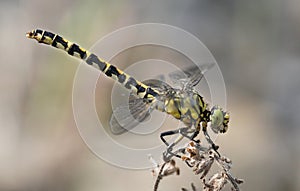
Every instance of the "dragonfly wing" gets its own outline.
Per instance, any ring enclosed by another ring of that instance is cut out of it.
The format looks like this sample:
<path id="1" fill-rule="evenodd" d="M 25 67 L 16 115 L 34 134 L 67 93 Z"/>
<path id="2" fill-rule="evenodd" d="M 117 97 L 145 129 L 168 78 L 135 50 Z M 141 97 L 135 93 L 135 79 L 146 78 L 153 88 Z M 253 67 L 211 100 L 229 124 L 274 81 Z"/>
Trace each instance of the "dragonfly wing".
<path id="1" fill-rule="evenodd" d="M 119 135 L 117 134 L 122 134 L 132 129 L 138 125 L 140 123 L 145 121 L 149 119 L 150 115 L 153 110 L 153 109 L 152 105 L 145 100 L 141 98 L 136 97 L 133 93 L 130 93 L 129 99 L 128 103 L 123 104 L 117 107 L 113 112 L 111 116 L 110 123 L 111 132 L 114 134 Z M 143 83 L 160 92 L 165 92 L 171 88 L 171 86 L 164 82 L 160 80 L 152 79 L 144 81 L 143 82 Z"/>
<path id="2" fill-rule="evenodd" d="M 208 63 L 198 66 L 191 66 L 181 71 L 176 71 L 169 74 L 169 76 L 173 83 L 179 83 L 184 87 L 191 88 L 197 85 L 201 80 L 206 72 L 215 66 L 215 63 Z"/>
<path id="3" fill-rule="evenodd" d="M 160 92 L 163 94 L 165 92 L 171 89 L 173 89 L 170 85 L 165 82 L 161 80 L 154 79 L 151 79 L 143 81 L 143 83 Z M 162 77 L 163 79 L 165 78 L 163 77 Z"/>
<path id="4" fill-rule="evenodd" d="M 150 105 L 145 102 L 140 98 L 136 98 L 132 93 L 129 98 L 129 102 L 126 104 L 121 105 L 116 108 L 113 112 L 110 121 L 110 126 L 112 133 L 118 135 L 118 134 L 122 134 L 132 129 L 138 125 L 141 122 L 145 121 L 149 117 L 152 110 L 150 107 Z"/>

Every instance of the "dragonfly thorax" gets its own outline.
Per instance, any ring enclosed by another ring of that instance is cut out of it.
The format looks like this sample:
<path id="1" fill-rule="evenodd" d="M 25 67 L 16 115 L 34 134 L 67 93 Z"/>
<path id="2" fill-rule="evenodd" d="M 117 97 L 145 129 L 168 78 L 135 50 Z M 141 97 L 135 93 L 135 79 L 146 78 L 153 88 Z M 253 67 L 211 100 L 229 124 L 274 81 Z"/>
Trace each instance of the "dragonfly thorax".
<path id="1" fill-rule="evenodd" d="M 173 91 L 168 92 L 167 96 L 165 97 L 164 104 L 164 110 L 165 112 L 182 121 L 187 125 L 195 125 L 197 122 L 202 121 L 207 121 L 208 119 L 207 112 L 207 105 L 199 94 L 195 92 L 188 92 L 180 90 L 173 89 Z"/>

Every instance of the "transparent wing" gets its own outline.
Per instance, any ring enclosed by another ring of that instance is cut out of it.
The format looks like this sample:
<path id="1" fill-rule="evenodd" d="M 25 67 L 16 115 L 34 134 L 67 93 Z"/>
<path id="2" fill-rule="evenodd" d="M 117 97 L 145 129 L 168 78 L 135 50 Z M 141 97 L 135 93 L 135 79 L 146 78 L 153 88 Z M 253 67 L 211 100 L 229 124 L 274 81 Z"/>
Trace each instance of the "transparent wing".
<path id="1" fill-rule="evenodd" d="M 128 131 L 132 129 L 137 126 L 140 122 L 146 121 L 147 117 L 148 119 L 152 110 L 149 104 L 143 101 L 143 99 L 139 98 L 138 98 L 132 94 L 130 94 L 128 103 L 125 103 L 117 107 L 113 112 L 111 116 L 110 122 L 110 126 L 112 133 L 117 135 Z"/>
<path id="2" fill-rule="evenodd" d="M 143 81 L 143 83 L 158 91 L 162 94 L 165 94 L 163 93 L 173 89 L 170 85 L 165 82 L 161 80 L 154 79 L 151 79 Z M 163 76 L 160 78 L 165 79 Z"/>
<path id="3" fill-rule="evenodd" d="M 138 125 L 140 123 L 145 121 L 149 119 L 150 115 L 154 108 L 153 108 L 152 104 L 146 102 L 144 99 L 136 97 L 132 92 L 129 97 L 129 99 L 128 103 L 125 103 L 117 107 L 113 112 L 111 116 L 110 123 L 110 128 L 112 133 L 116 135 L 122 134 L 132 129 Z M 172 89 L 172 87 L 166 83 L 160 80 L 152 79 L 144 81 L 143 82 L 143 83 L 161 92 L 161 96 L 163 96 L 165 92 L 166 92 L 171 89 Z M 160 99 L 159 97 L 156 99 Z"/>
<path id="4" fill-rule="evenodd" d="M 169 74 L 169 76 L 172 82 L 181 86 L 185 89 L 192 88 L 198 84 L 201 80 L 206 72 L 215 66 L 215 63 L 208 63 L 198 66 L 194 65 L 182 70 L 183 71 L 176 71 Z"/>

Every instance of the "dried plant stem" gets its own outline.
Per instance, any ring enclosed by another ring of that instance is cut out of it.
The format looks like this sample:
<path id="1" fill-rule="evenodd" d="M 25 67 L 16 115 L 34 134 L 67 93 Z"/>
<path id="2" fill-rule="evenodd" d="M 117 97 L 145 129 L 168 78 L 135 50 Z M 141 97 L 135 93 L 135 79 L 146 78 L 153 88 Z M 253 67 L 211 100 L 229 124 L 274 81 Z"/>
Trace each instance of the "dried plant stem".
<path id="1" fill-rule="evenodd" d="M 159 184 L 161 180 L 163 177 L 163 170 L 165 166 L 167 163 L 166 161 L 165 163 L 163 163 L 161 167 L 158 175 L 154 185 L 154 191 L 157 191 L 158 189 Z"/>
<path id="2" fill-rule="evenodd" d="M 203 146 L 200 142 L 198 143 L 191 141 L 190 143 L 174 152 L 173 155 L 170 155 L 170 160 L 166 161 L 161 165 L 154 187 L 154 191 L 157 191 L 160 183 L 163 177 L 171 175 L 175 173 L 179 176 L 179 168 L 177 167 L 174 159 L 176 155 L 176 153 L 181 152 L 181 160 L 185 162 L 189 168 L 191 168 L 195 175 L 199 175 L 203 186 L 203 191 L 219 191 L 223 189 L 227 183 L 231 183 L 231 189 L 235 191 L 239 191 L 239 184 L 243 183 L 243 180 L 236 178 L 231 175 L 229 171 L 232 166 L 232 161 L 228 158 L 222 155 L 213 148 L 213 146 Z M 212 170 L 213 163 L 219 165 L 219 170 Z M 192 191 L 196 191 L 197 190 L 193 183 L 191 185 Z M 181 188 L 182 191 L 189 191 L 185 188 Z M 156 164 L 157 172 L 159 166 Z"/>

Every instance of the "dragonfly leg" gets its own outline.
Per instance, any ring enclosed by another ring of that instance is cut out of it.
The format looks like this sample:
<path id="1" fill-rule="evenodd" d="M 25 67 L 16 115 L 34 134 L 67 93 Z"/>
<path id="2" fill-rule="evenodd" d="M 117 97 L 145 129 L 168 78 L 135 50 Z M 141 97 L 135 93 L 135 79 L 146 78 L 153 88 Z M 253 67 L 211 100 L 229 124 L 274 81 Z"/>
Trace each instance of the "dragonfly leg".
<path id="1" fill-rule="evenodd" d="M 182 135 L 188 138 L 192 141 L 196 143 L 200 143 L 200 140 L 195 140 L 195 136 L 196 138 L 197 136 L 200 132 L 201 131 L 197 130 L 194 132 L 193 133 L 190 137 L 187 132 L 185 135 Z"/>
<path id="2" fill-rule="evenodd" d="M 164 132 L 163 131 L 160 135 L 161 140 L 167 145 L 165 146 L 169 146 L 170 145 L 166 140 L 164 137 L 172 135 L 177 134 L 179 133 L 179 129 L 175 130 L 173 130 Z"/>
<path id="3" fill-rule="evenodd" d="M 183 138 L 184 137 L 188 138 L 190 140 L 194 141 L 195 143 L 199 143 L 199 140 L 194 140 L 194 139 L 199 133 L 199 131 L 192 129 L 189 127 L 185 127 L 175 130 L 168 131 L 161 133 L 160 137 L 163 142 L 168 146 L 167 150 L 164 154 L 164 160 L 167 161 L 173 156 L 178 157 L 176 158 L 181 158 L 181 156 L 174 153 L 182 152 L 182 149 L 180 149 L 174 152 L 173 150 L 174 146 L 178 144 Z M 174 142 L 170 144 L 165 138 L 166 136 L 177 135 L 175 134 L 180 134 L 180 135 Z M 193 133 L 192 135 L 188 135 L 191 133 Z"/>
<path id="4" fill-rule="evenodd" d="M 166 162 L 170 161 L 172 157 L 182 158 L 181 157 L 181 156 L 175 153 L 179 152 L 178 151 L 178 150 L 174 152 L 173 149 L 173 148 L 175 145 L 173 142 L 172 144 L 168 146 L 167 150 L 163 153 L 163 160 Z"/>
<path id="5" fill-rule="evenodd" d="M 181 128 L 179 133 L 190 140 L 198 144 L 199 142 L 200 144 L 200 140 L 195 140 L 195 136 L 196 138 L 197 136 L 200 132 L 200 130 L 196 129 L 197 130 L 193 129 L 189 128 L 191 127 L 187 127 L 185 128 Z M 194 133 L 191 135 L 189 134 Z"/>
<path id="6" fill-rule="evenodd" d="M 211 144 L 212 147 L 215 152 L 220 156 L 221 156 L 217 150 L 218 150 L 219 146 L 214 143 L 211 139 L 207 131 L 207 125 L 206 123 L 202 123 L 202 129 L 206 139 L 209 144 Z"/>
<path id="7" fill-rule="evenodd" d="M 182 149 L 180 149 L 174 152 L 173 150 L 174 146 L 178 144 L 183 138 L 184 137 L 185 137 L 183 132 L 186 132 L 188 128 L 180 128 L 180 129 L 168 131 L 161 133 L 160 137 L 163 142 L 167 145 L 167 150 L 164 154 L 164 160 L 167 161 L 172 157 L 174 156 L 178 158 L 181 158 L 181 156 L 175 153 L 181 152 Z M 176 140 L 170 144 L 165 138 L 166 136 L 177 135 L 175 134 L 180 134 Z"/>
<path id="8" fill-rule="evenodd" d="M 189 139 L 190 140 L 195 141 L 193 142 L 198 143 L 201 141 L 199 140 L 195 140 L 195 138 L 200 132 L 200 130 L 196 130 L 192 129 L 189 127 L 185 127 L 175 130 L 167 131 L 160 134 L 160 137 L 163 142 L 168 146 L 169 146 L 169 144 L 164 137 L 167 136 L 178 134 L 180 134 L 185 137 Z M 193 133 L 192 135 L 188 135 L 191 133 Z"/>

